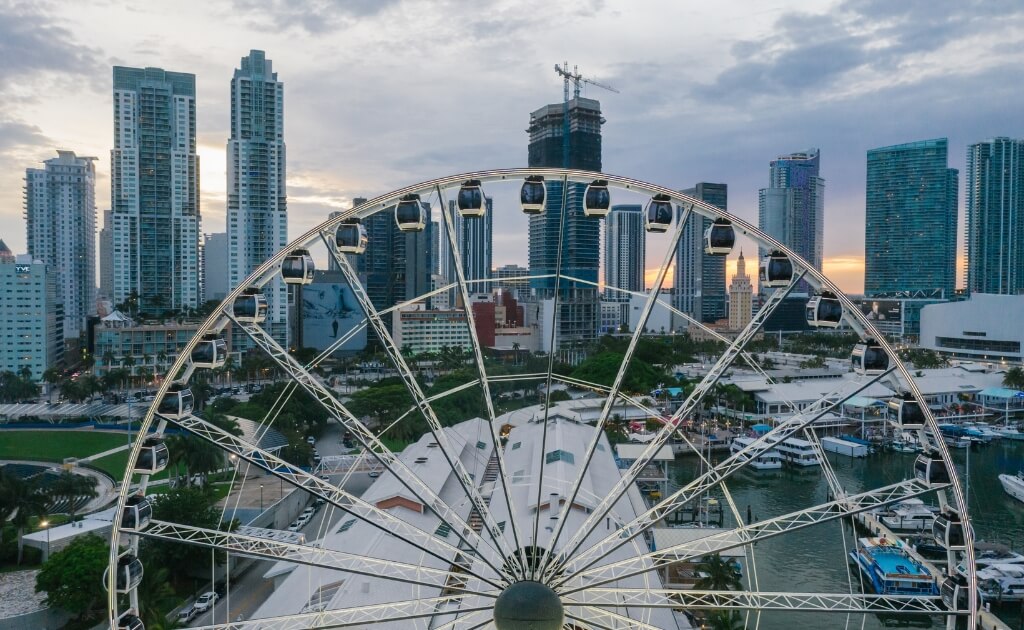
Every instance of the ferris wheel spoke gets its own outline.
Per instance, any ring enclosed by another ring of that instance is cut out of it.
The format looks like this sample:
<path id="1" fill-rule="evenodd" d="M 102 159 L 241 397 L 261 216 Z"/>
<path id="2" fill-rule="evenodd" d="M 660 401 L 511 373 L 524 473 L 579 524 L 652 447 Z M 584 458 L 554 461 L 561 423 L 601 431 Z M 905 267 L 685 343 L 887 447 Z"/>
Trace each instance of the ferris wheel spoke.
<path id="1" fill-rule="evenodd" d="M 581 605 L 602 606 L 624 606 L 640 608 L 707 609 L 854 613 L 950 614 L 939 596 L 851 594 L 737 591 L 689 590 L 660 589 L 594 588 L 574 596 L 572 601 Z"/>
<path id="2" fill-rule="evenodd" d="M 779 424 L 773 431 L 759 438 L 740 451 L 731 455 L 717 466 L 687 484 L 608 536 L 571 559 L 580 572 L 585 570 L 607 555 L 649 529 L 662 519 L 698 497 L 702 493 L 713 487 L 774 446 L 776 442 L 784 439 L 814 422 L 884 377 L 888 372 L 874 376 L 848 393 L 836 394 L 837 398 L 830 401 L 828 396 L 822 398 L 813 406 Z M 556 584 L 565 583 L 564 579 Z M 774 436 L 770 441 L 767 436 Z"/>
<path id="3" fill-rule="evenodd" d="M 753 339 L 765 322 L 804 275 L 796 273 L 788 286 L 775 291 L 765 305 L 723 353 L 687 398 L 662 426 L 637 459 L 617 481 L 611 490 L 593 510 L 549 568 L 548 574 L 559 570 L 600 524 L 614 504 L 619 501 L 677 429 L 678 421 L 690 415 L 701 403 L 706 394 L 711 390 L 749 341 Z M 607 408 L 602 411 L 602 419 L 606 418 Z"/>
<path id="4" fill-rule="evenodd" d="M 297 383 L 306 391 L 329 413 L 331 417 L 349 431 L 371 455 L 428 509 L 435 513 L 481 560 L 497 573 L 502 573 L 498 568 L 503 562 L 502 558 L 493 559 L 482 552 L 487 550 L 482 544 L 482 540 L 465 519 L 443 500 L 413 471 L 382 442 L 376 434 L 350 412 L 322 383 L 306 370 L 261 327 L 255 324 L 237 323 L 249 336 L 260 347 Z M 498 552 L 494 547 L 490 547 L 491 551 Z"/>
<path id="5" fill-rule="evenodd" d="M 450 248 L 458 285 L 464 308 L 467 326 L 478 372 L 478 379 L 483 395 L 487 411 L 487 422 L 494 456 L 496 460 L 501 488 L 510 522 L 514 548 L 519 566 L 520 574 L 524 575 L 526 564 L 526 557 L 513 504 L 512 494 L 509 490 L 507 469 L 496 421 L 496 417 L 481 344 L 476 327 L 472 304 L 463 266 L 461 252 L 457 242 L 453 221 L 448 211 L 448 205 L 440 187 L 435 187 L 440 202 L 442 219 Z"/>
<path id="6" fill-rule="evenodd" d="M 509 549 L 500 526 L 494 518 L 489 508 L 489 497 L 484 498 L 476 486 L 451 443 L 433 408 L 382 320 L 380 313 L 376 310 L 347 257 L 341 254 L 333 247 L 328 247 L 329 252 L 344 275 L 349 285 L 365 313 L 385 350 L 390 357 L 414 400 L 420 409 L 441 452 L 464 492 L 483 521 L 483 528 L 502 557 L 515 565 L 514 550 Z M 329 245 L 326 235 L 321 232 L 321 238 Z"/>
<path id="7" fill-rule="evenodd" d="M 566 612 L 566 617 L 600 628 L 606 628 L 610 630 L 630 630 L 634 629 L 645 630 L 665 630 L 630 617 L 612 611 L 605 608 L 569 601 L 563 603 L 568 608 L 572 608 L 574 613 Z"/>
<path id="8" fill-rule="evenodd" d="M 432 629 L 433 630 L 457 630 L 466 626 L 474 621 L 480 615 L 482 611 L 478 610 L 463 614 L 461 609 L 452 612 L 461 615 L 456 618 Z M 477 628 L 481 627 L 479 624 L 468 629 Z M 483 623 L 488 623 L 489 620 Z"/>
<path id="9" fill-rule="evenodd" d="M 690 204 L 683 209 L 669 243 L 663 262 L 658 270 L 654 284 L 641 312 L 637 326 L 630 339 L 619 368 L 607 395 L 596 423 L 593 438 L 588 445 L 583 461 L 568 498 L 560 512 L 556 527 L 549 546 L 549 552 L 543 562 L 541 571 L 545 576 L 555 557 L 555 549 L 563 531 L 579 491 L 604 432 L 605 427 L 640 339 L 655 305 L 666 275 L 674 257 L 677 244 L 694 206 Z M 602 510 L 599 516 L 593 519 L 588 518 L 581 527 L 582 539 L 589 535 L 591 528 L 596 527 L 619 498 L 617 496 L 614 501 L 608 502 L 602 501 L 594 511 Z M 568 547 L 572 547 L 573 540 L 569 542 Z"/>
<path id="10" fill-rule="evenodd" d="M 355 627 L 400 621 L 408 621 L 430 617 L 444 613 L 445 606 L 461 604 L 463 596 L 445 596 L 441 597 L 406 600 L 359 607 L 329 610 L 285 616 L 262 618 L 196 627 L 194 630 L 299 630 L 329 628 Z M 459 608 L 460 612 L 477 612 L 488 610 L 488 605 L 469 608 Z"/>
<path id="11" fill-rule="evenodd" d="M 352 495 L 346 491 L 303 470 L 281 459 L 276 456 L 194 416 L 188 416 L 171 422 L 190 432 L 219 446 L 226 451 L 319 498 L 384 532 L 391 535 L 444 562 L 451 563 L 457 558 L 465 556 L 465 552 L 418 528 L 407 522 Z M 466 569 L 467 573 L 496 588 L 500 588 L 499 584 L 482 576 L 472 569 Z"/>
<path id="12" fill-rule="evenodd" d="M 584 591 L 629 577 L 650 572 L 678 562 L 683 562 L 743 546 L 776 536 L 794 532 L 819 524 L 843 518 L 935 491 L 937 487 L 912 479 L 874 490 L 834 500 L 817 506 L 749 524 L 655 551 L 572 573 L 567 577 L 576 585 L 561 591 L 563 596 Z"/>
<path id="13" fill-rule="evenodd" d="M 162 521 L 152 521 L 144 530 L 122 530 L 148 538 L 224 550 L 250 557 L 288 562 L 429 587 L 443 588 L 461 593 L 493 598 L 497 596 L 496 592 L 479 591 L 468 587 L 465 574 L 348 553 L 313 545 L 288 543 L 267 538 L 195 527 Z"/>

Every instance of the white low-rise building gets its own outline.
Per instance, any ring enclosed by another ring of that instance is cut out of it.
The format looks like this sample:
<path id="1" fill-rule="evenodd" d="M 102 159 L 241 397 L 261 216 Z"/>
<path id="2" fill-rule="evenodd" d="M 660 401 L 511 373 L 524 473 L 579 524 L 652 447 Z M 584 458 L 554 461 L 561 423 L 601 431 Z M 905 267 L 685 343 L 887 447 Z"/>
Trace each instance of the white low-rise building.
<path id="1" fill-rule="evenodd" d="M 1021 362 L 1024 358 L 1022 347 L 1024 340 L 1024 295 L 973 294 L 967 301 L 928 305 L 922 309 L 920 345 L 948 356 L 974 360 Z"/>

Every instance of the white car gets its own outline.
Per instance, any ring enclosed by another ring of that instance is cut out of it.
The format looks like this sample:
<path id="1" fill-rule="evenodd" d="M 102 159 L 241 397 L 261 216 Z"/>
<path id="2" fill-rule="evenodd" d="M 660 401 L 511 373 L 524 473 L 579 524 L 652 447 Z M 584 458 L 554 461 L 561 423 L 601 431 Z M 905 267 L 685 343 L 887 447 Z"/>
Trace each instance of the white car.
<path id="1" fill-rule="evenodd" d="M 197 599 L 192 608 L 198 613 L 202 613 L 207 611 L 212 608 L 219 599 L 219 595 L 215 592 L 211 591 L 203 594 Z"/>
<path id="2" fill-rule="evenodd" d="M 316 444 L 316 439 L 312 436 L 308 436 L 306 440 L 308 444 L 312 446 Z"/>
<path id="3" fill-rule="evenodd" d="M 290 532 L 298 532 L 302 525 L 301 526 L 298 520 L 297 520 L 291 524 L 288 528 L 289 533 Z"/>
<path id="4" fill-rule="evenodd" d="M 300 528 L 304 526 L 309 523 L 312 518 L 312 515 L 301 514 L 296 520 L 297 525 L 298 524 Z"/>
<path id="5" fill-rule="evenodd" d="M 308 507 L 301 513 L 300 518 L 305 517 L 312 518 L 316 511 L 315 507 Z"/>

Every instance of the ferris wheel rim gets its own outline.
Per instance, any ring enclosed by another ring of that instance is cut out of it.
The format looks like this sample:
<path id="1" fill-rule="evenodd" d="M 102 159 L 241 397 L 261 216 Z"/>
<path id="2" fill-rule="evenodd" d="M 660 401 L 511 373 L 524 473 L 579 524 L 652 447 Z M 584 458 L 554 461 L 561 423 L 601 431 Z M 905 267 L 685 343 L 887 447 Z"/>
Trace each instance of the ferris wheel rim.
<path id="1" fill-rule="evenodd" d="M 893 366 L 891 372 L 898 375 L 924 412 L 926 426 L 937 432 L 937 424 L 911 374 L 885 339 L 847 296 L 832 281 L 793 251 L 743 219 L 677 191 L 631 178 L 582 170 L 546 168 L 515 168 L 463 173 L 426 181 L 381 195 L 324 221 L 291 242 L 262 264 L 244 281 L 229 293 L 214 312 L 206 318 L 172 364 L 168 374 L 182 374 L 186 382 L 191 376 L 189 357 L 199 339 L 212 332 L 220 332 L 229 320 L 226 308 L 249 287 L 261 287 L 274 278 L 284 257 L 294 250 L 309 246 L 344 222 L 356 218 L 362 219 L 392 206 L 403 196 L 451 188 L 471 179 L 484 185 L 490 182 L 513 181 L 532 176 L 560 178 L 567 183 L 588 184 L 599 179 L 612 189 L 622 189 L 645 195 L 667 195 L 674 204 L 686 207 L 692 212 L 711 219 L 727 219 L 736 230 L 770 251 L 782 252 L 799 268 L 805 281 L 816 290 L 832 292 L 843 306 L 843 318 L 861 338 L 872 338 L 879 342 Z M 126 500 L 131 493 L 132 468 L 139 457 L 141 438 L 130 451 L 124 482 L 118 498 L 116 514 L 112 530 L 111 567 L 120 554 L 116 543 Z M 155 420 L 158 425 L 166 420 L 157 413 L 157 407 L 175 379 L 168 377 L 161 385 L 143 420 L 139 435 L 147 434 Z M 950 487 L 954 499 L 951 503 L 960 514 L 965 524 L 969 524 L 969 514 L 958 474 L 953 473 Z M 969 614 L 974 621 L 978 613 L 976 577 L 970 569 Z M 937 453 L 951 472 L 956 470 L 947 447 L 939 438 L 936 445 Z M 973 569 L 973 529 L 966 525 L 966 565 Z M 107 588 L 110 593 L 110 617 L 113 624 L 117 613 L 115 589 Z M 108 587 L 115 585 L 112 575 L 108 580 Z"/>

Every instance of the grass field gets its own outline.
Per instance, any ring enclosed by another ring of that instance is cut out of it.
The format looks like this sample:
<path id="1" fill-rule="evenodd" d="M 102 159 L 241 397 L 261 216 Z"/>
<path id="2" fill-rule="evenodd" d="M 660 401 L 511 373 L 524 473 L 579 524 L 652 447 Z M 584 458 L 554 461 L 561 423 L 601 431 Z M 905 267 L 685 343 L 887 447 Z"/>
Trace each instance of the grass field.
<path id="1" fill-rule="evenodd" d="M 95 431 L 48 430 L 2 430 L 0 434 L 0 459 L 38 461 L 60 463 L 67 457 L 83 458 L 127 444 L 127 434 Z M 127 463 L 128 451 L 121 451 L 92 462 L 93 466 L 107 473 L 116 480 L 121 480 Z M 165 471 L 154 478 L 162 478 L 167 476 Z"/>

